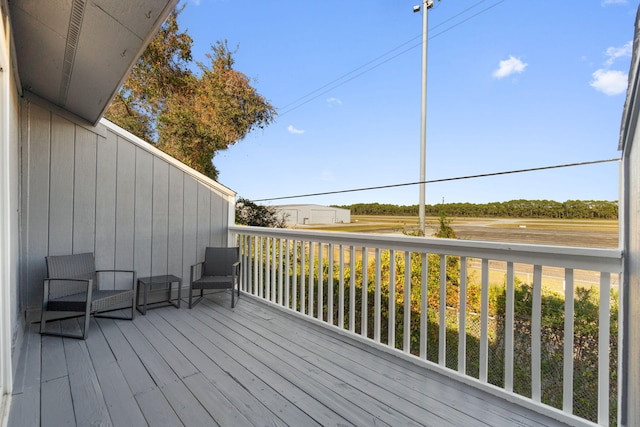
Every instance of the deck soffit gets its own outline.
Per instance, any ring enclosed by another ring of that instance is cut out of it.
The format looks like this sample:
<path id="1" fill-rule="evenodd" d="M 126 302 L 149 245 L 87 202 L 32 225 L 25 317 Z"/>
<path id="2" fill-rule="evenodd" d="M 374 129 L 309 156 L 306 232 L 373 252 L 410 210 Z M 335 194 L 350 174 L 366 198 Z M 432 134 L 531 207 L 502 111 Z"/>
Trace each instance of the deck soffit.
<path id="1" fill-rule="evenodd" d="M 93 124 L 97 123 L 132 66 L 178 0 L 63 0 L 53 1 L 27 0 L 9 0 L 20 80 L 25 89 L 78 116 Z"/>

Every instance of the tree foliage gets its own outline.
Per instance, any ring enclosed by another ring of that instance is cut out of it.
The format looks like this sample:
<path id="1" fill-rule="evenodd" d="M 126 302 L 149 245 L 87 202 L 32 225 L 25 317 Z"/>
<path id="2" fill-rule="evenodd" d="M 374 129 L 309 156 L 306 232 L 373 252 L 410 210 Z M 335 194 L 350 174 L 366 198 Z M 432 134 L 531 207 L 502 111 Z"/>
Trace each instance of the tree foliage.
<path id="1" fill-rule="evenodd" d="M 278 214 L 275 208 L 257 204 L 247 199 L 239 198 L 236 204 L 235 216 L 236 224 L 242 225 L 266 227 L 277 228 L 285 228 L 286 218 Z"/>
<path id="2" fill-rule="evenodd" d="M 524 218 L 550 218 L 573 219 L 618 219 L 618 203 L 614 201 L 569 200 L 564 202 L 559 202 L 551 200 L 514 200 L 505 202 L 495 202 L 483 204 L 461 203 L 451 203 L 428 205 L 424 208 L 427 216 L 439 216 L 443 212 L 450 217 L 501 217 Z M 418 205 L 400 206 L 389 204 L 370 203 L 341 206 L 336 206 L 341 208 L 350 209 L 352 215 L 379 215 L 418 216 Z"/>
<path id="3" fill-rule="evenodd" d="M 228 47 L 226 41 L 219 41 L 211 46 L 211 53 L 207 54 L 208 63 L 193 63 L 191 51 L 193 41 L 187 33 L 179 30 L 177 18 L 181 10 L 175 8 L 135 65 L 120 91 L 105 114 L 108 119 L 143 139 L 155 143 L 161 149 L 189 166 L 214 179 L 219 175 L 211 160 L 216 153 L 241 140 L 255 128 L 262 128 L 273 121 L 276 113 L 274 107 L 251 86 L 249 77 L 234 69 L 233 53 Z"/>

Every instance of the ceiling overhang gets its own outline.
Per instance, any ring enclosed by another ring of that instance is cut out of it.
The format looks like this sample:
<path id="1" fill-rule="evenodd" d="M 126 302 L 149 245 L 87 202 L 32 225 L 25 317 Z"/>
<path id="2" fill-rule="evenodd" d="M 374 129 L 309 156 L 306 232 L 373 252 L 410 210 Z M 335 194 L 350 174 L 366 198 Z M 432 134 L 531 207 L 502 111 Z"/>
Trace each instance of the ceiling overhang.
<path id="1" fill-rule="evenodd" d="M 10 14 L 13 30 L 19 77 L 23 88 L 93 124 L 98 122 L 132 67 L 177 2 L 174 0 L 9 0 Z"/>

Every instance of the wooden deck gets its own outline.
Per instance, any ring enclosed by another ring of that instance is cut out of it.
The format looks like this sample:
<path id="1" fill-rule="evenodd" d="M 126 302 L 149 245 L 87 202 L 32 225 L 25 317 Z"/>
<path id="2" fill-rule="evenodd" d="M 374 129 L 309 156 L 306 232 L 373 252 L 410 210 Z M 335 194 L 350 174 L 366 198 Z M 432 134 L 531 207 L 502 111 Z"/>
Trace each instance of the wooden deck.
<path id="1" fill-rule="evenodd" d="M 229 306 L 229 295 L 216 294 L 209 297 L 193 309 L 166 307 L 148 311 L 146 316 L 138 315 L 134 321 L 93 319 L 87 341 L 38 335 L 36 323 L 24 341 L 24 355 L 18 363 L 8 426 L 67 426 L 109 425 L 120 426 L 244 426 L 381 425 L 482 426 L 522 426 L 559 425 L 556 421 L 493 396 L 319 326 L 274 309 L 250 297 L 243 296 L 233 312 Z M 78 329 L 77 319 L 59 322 L 61 328 Z"/>

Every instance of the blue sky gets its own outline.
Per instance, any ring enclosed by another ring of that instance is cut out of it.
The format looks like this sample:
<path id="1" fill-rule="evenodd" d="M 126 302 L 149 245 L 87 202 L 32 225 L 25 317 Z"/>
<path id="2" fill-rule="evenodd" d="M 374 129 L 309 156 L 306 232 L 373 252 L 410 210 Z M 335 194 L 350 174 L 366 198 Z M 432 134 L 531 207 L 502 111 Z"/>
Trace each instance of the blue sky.
<path id="1" fill-rule="evenodd" d="M 280 112 L 275 122 L 264 130 L 257 130 L 214 158 L 221 184 L 252 200 L 407 183 L 419 181 L 420 155 L 421 52 L 422 15 L 411 10 L 420 0 L 261 0 L 189 0 L 179 19 L 181 30 L 187 30 L 194 40 L 194 59 L 204 61 L 210 45 L 225 38 L 231 48 L 237 47 L 235 68 L 249 77 L 256 88 Z M 431 180 L 620 157 L 617 149 L 638 0 L 440 0 L 429 12 L 427 111 L 427 180 Z M 426 185 L 427 203 L 454 202 L 482 203 L 517 199 L 586 200 L 616 200 L 618 196 L 618 162 Z M 266 204 L 313 203 L 321 204 L 386 203 L 410 205 L 419 203 L 419 186 L 414 186 L 279 200 Z"/>

